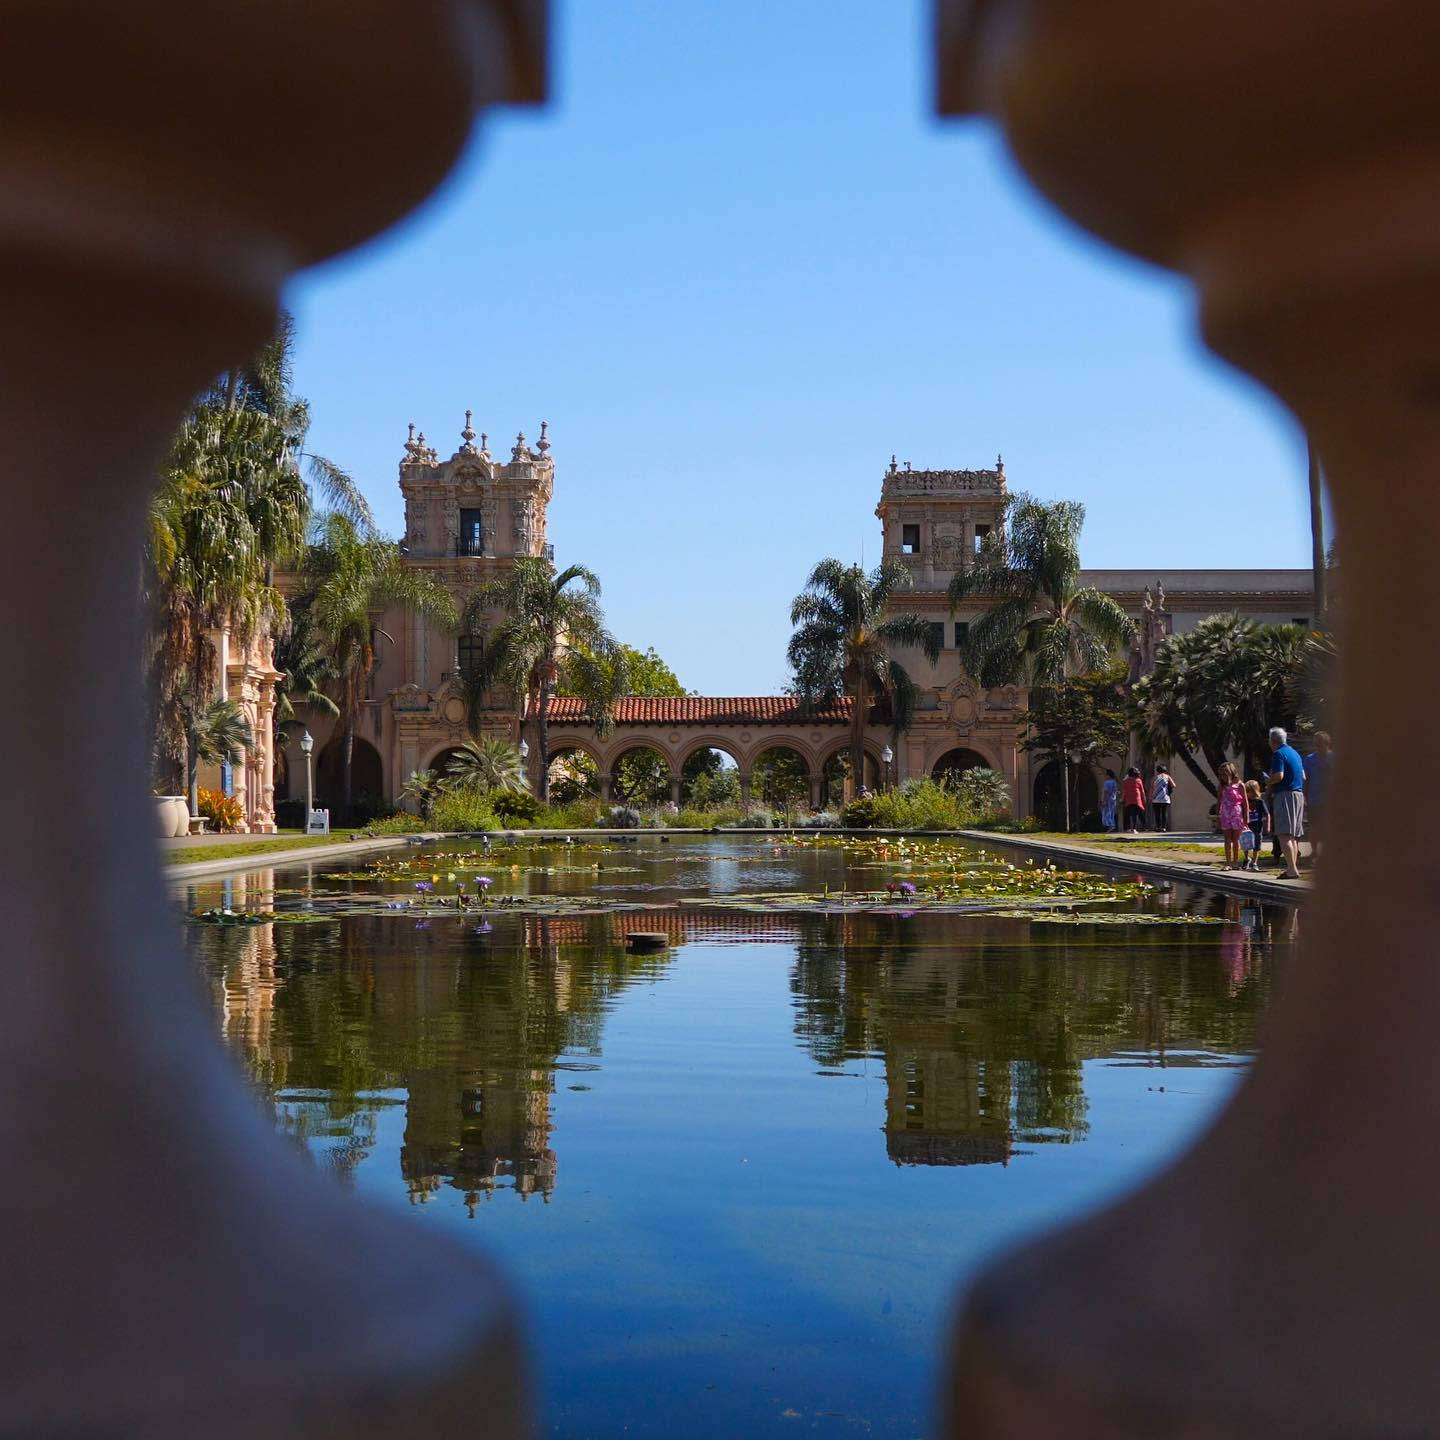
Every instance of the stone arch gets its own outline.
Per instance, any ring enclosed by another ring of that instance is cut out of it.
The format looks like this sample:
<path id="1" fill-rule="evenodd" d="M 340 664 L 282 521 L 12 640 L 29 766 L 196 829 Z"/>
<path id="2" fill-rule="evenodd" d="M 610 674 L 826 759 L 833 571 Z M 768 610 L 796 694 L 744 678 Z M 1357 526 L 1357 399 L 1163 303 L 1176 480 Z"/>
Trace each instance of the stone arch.
<path id="1" fill-rule="evenodd" d="M 843 803 L 842 790 L 844 782 L 836 775 L 836 762 L 848 767 L 849 741 L 848 737 L 821 748 L 815 769 L 820 778 L 820 803 L 828 809 Z M 880 758 L 880 752 L 867 740 L 864 747 L 865 771 L 863 782 L 871 791 L 879 789 L 884 768 Z"/>
<path id="2" fill-rule="evenodd" d="M 751 763 L 751 793 L 753 801 L 769 807 L 788 811 L 806 805 L 810 792 L 810 784 L 814 769 L 812 758 L 804 749 L 785 738 L 779 737 L 758 748 Z"/>
<path id="3" fill-rule="evenodd" d="M 968 746 L 952 746 L 938 756 L 929 768 L 932 779 L 940 780 L 947 774 L 958 776 L 971 769 L 977 768 L 1000 769 L 983 752 Z"/>
<path id="4" fill-rule="evenodd" d="M 552 741 L 549 754 L 549 794 L 552 802 L 562 804 L 578 802 L 586 798 L 600 798 L 604 787 L 602 763 L 596 748 L 582 740 L 564 738 Z"/>
<path id="5" fill-rule="evenodd" d="M 742 803 L 741 776 L 749 773 L 748 747 L 742 747 L 733 738 L 715 735 L 688 738 L 676 748 L 676 765 L 672 770 L 672 779 L 678 780 L 678 801 L 683 805 L 718 807 L 738 806 Z M 716 752 L 733 762 L 733 766 L 713 767 L 707 758 Z"/>
<path id="6" fill-rule="evenodd" d="M 552 757 L 566 751 L 578 751 L 589 757 L 602 772 L 605 767 L 605 757 L 601 746 L 584 736 L 573 736 L 563 733 L 559 735 L 552 731 L 549 738 L 549 749 Z"/>
<path id="7" fill-rule="evenodd" d="M 425 763 L 421 768 L 433 770 L 438 776 L 443 778 L 447 775 L 449 762 L 460 751 L 460 745 L 453 743 L 447 743 L 440 746 Z"/>
<path id="8" fill-rule="evenodd" d="M 605 770 L 611 777 L 611 794 L 617 802 L 643 809 L 658 807 L 671 799 L 671 783 L 676 771 L 675 762 L 667 747 L 646 736 L 634 736 L 618 744 L 610 752 Z M 628 774 L 624 762 L 627 757 L 644 753 L 657 757 L 663 768 L 663 775 L 658 767 L 651 768 L 648 773 Z"/>
<path id="9" fill-rule="evenodd" d="M 351 770 L 351 807 L 357 817 L 367 809 L 371 815 L 385 804 L 387 794 L 384 784 L 383 763 L 377 747 L 357 734 L 353 739 Z M 336 735 L 316 754 L 315 789 L 317 807 L 331 809 L 333 820 L 353 824 L 351 818 L 340 814 L 343 807 L 343 736 Z"/>
<path id="10" fill-rule="evenodd" d="M 1065 819 L 1062 765 L 1053 759 L 1041 766 L 1035 774 L 1032 790 L 1032 813 L 1050 829 L 1063 829 Z M 1071 796 L 1071 830 L 1098 829 L 1099 801 L 1099 787 L 1094 769 L 1085 763 L 1070 766 Z"/>

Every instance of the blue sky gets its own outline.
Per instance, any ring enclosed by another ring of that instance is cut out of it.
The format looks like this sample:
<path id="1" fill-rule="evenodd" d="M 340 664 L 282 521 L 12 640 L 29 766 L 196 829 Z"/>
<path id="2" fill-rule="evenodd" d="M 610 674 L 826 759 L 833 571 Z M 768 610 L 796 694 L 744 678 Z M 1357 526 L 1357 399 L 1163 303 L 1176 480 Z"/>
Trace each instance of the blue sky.
<path id="1" fill-rule="evenodd" d="M 299 323 L 296 389 L 313 404 L 312 446 L 357 476 L 391 534 L 404 528 L 395 471 L 409 420 L 446 456 L 457 447 L 467 405 L 496 450 L 549 420 L 558 474 L 549 530 L 560 564 L 582 561 L 599 572 L 612 629 L 632 645 L 655 645 L 689 687 L 717 694 L 769 693 L 784 682 L 789 602 L 819 557 L 877 558 L 879 480 L 892 452 L 919 468 L 988 466 L 1003 451 L 1012 487 L 1086 503 L 1085 563 L 1149 569 L 1309 564 L 1303 440 L 1276 403 L 1200 349 L 1183 285 L 1085 239 L 1027 189 L 989 126 L 932 118 L 926 5 L 907 0 L 691 0 L 554 0 L 552 101 L 542 110 L 491 112 L 449 184 L 419 214 L 360 252 L 301 276 L 288 296 Z M 424 103 L 423 78 L 400 71 L 389 93 L 394 105 Z"/>

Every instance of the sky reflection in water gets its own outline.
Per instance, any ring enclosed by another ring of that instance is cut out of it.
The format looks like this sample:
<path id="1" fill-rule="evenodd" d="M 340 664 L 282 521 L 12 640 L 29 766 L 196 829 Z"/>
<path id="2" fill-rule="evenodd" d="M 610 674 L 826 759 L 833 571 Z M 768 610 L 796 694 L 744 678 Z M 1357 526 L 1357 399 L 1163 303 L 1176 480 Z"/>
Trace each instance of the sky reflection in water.
<path id="1" fill-rule="evenodd" d="M 1123 1189 L 1174 1151 L 1223 1101 L 1252 1051 L 1274 974 L 1294 940 L 1294 913 L 1196 895 L 1166 895 L 1149 904 L 1229 917 L 1225 927 L 1059 927 L 988 917 L 710 913 L 528 917 L 499 912 L 438 917 L 418 931 L 409 916 L 352 916 L 317 925 L 189 929 L 226 1040 L 284 1128 L 326 1168 L 374 1200 L 499 1255 L 527 1298 L 544 1389 L 546 1432 L 564 1436 L 921 1435 L 930 1430 L 941 1327 L 959 1281 L 1003 1244 Z M 660 844 L 650 838 L 605 860 L 637 870 L 607 883 L 702 892 L 711 873 L 729 891 L 885 883 L 875 870 L 859 879 L 836 851 L 776 857 L 765 846 L 733 840 Z M 312 867 L 191 888 L 188 908 L 237 907 L 299 906 Z M 507 884 L 497 868 L 497 888 L 582 894 L 606 876 L 528 874 Z M 628 955 L 622 936 L 634 929 L 669 928 L 677 944 L 659 955 Z M 535 852 L 541 864 L 582 858 L 578 850 Z"/>

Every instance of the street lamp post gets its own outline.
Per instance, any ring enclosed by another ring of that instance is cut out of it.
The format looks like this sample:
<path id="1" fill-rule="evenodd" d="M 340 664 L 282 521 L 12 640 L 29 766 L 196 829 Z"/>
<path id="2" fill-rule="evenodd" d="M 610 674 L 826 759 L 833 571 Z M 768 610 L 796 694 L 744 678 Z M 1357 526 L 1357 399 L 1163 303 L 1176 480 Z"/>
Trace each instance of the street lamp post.
<path id="1" fill-rule="evenodd" d="M 888 742 L 881 753 L 881 759 L 885 769 L 885 776 L 884 787 L 887 791 L 892 788 L 891 766 L 894 759 L 894 753 Z"/>
<path id="2" fill-rule="evenodd" d="M 528 776 L 528 757 L 530 752 L 530 748 L 526 740 L 522 737 L 519 742 L 518 751 L 520 758 Z"/>
<path id="3" fill-rule="evenodd" d="M 313 738 L 308 729 L 303 732 L 299 744 L 305 758 L 306 770 L 306 800 L 304 830 L 309 833 L 311 814 L 313 810 L 313 756 L 314 742 Z"/>

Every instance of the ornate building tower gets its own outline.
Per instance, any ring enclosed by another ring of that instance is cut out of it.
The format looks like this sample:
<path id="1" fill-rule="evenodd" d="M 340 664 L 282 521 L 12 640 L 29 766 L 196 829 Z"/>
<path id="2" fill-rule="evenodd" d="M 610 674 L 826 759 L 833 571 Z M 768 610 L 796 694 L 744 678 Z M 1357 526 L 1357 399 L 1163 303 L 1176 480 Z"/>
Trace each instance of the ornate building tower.
<path id="1" fill-rule="evenodd" d="M 896 610 L 919 615 L 931 624 L 941 655 L 933 667 L 917 649 L 895 652 L 917 687 L 916 712 L 910 730 L 896 737 L 897 775 L 910 777 L 983 765 L 1004 773 L 1013 787 L 1018 783 L 1014 717 L 1023 699 L 1017 686 L 983 693 L 964 670 L 960 655 L 970 621 L 985 609 L 985 601 L 971 602 L 952 615 L 947 585 L 956 573 L 969 568 L 983 539 L 1001 525 L 1007 493 L 1003 458 L 994 469 L 916 470 L 891 458 L 875 513 L 882 524 L 882 554 L 908 566 L 915 584 L 892 601 Z"/>
<path id="2" fill-rule="evenodd" d="M 549 557 L 547 511 L 553 492 L 555 469 L 546 421 L 533 448 L 520 433 L 505 460 L 491 455 L 486 434 L 477 436 L 467 409 L 459 449 L 445 461 L 412 423 L 399 466 L 399 483 L 405 504 L 404 550 L 409 565 L 425 571 L 449 591 L 460 611 L 477 588 L 502 574 L 521 557 Z M 377 618 L 377 662 L 354 748 L 355 788 L 384 801 L 392 800 L 410 771 L 433 766 L 443 770 L 449 750 L 466 739 L 466 710 L 458 673 L 482 654 L 484 633 L 458 635 L 440 629 L 406 608 L 394 606 Z M 322 797 L 333 791 L 334 746 L 326 744 L 317 763 L 317 783 Z M 511 723 L 508 707 L 495 713 L 495 729 L 508 731 Z"/>
<path id="3" fill-rule="evenodd" d="M 902 559 L 912 570 L 917 590 L 944 590 L 955 571 L 966 568 L 985 535 L 1000 524 L 1000 513 L 1007 493 L 1003 458 L 998 458 L 995 470 L 913 470 L 908 462 L 901 468 L 892 455 L 876 513 L 882 524 L 884 555 Z"/>
<path id="4" fill-rule="evenodd" d="M 546 511 L 553 492 L 554 462 L 549 456 L 548 423 L 542 421 L 537 447 L 529 448 L 523 433 L 518 435 L 507 462 L 496 461 L 488 450 L 488 435 L 480 434 L 478 447 L 470 410 L 466 411 L 461 447 L 444 463 L 411 423 L 398 473 L 406 509 L 406 542 L 411 556 L 442 577 L 454 576 L 467 591 L 491 576 L 498 567 L 483 562 L 546 554 Z"/>

